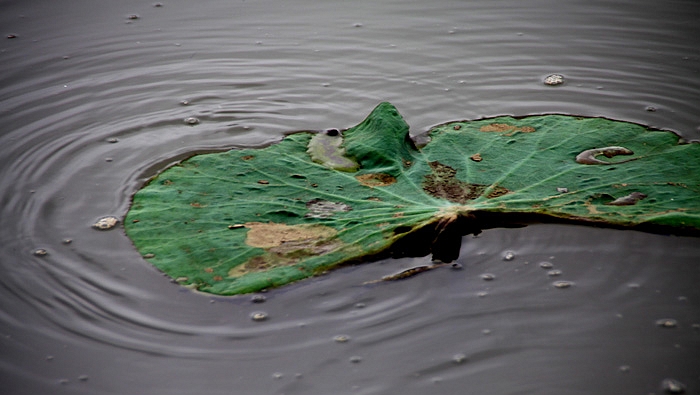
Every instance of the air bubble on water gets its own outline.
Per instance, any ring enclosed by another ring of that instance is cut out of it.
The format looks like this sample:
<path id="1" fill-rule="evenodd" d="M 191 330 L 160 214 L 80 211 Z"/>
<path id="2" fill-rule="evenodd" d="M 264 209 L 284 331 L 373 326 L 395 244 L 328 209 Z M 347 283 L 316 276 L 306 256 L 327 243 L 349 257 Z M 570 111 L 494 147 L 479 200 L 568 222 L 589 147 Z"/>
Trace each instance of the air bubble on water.
<path id="1" fill-rule="evenodd" d="M 347 335 L 337 335 L 333 337 L 333 340 L 338 343 L 345 343 L 349 341 L 350 339 L 351 338 Z"/>
<path id="2" fill-rule="evenodd" d="M 539 263 L 539 266 L 544 269 L 551 269 L 553 268 L 553 264 L 549 262 L 543 262 Z"/>
<path id="3" fill-rule="evenodd" d="M 32 252 L 34 256 L 43 257 L 48 255 L 48 251 L 45 249 L 41 248 L 37 248 Z"/>
<path id="4" fill-rule="evenodd" d="M 564 76 L 559 74 L 552 74 L 545 77 L 544 81 L 543 81 L 545 85 L 553 86 L 560 85 L 564 83 Z"/>
<path id="5" fill-rule="evenodd" d="M 512 251 L 505 251 L 503 255 L 503 260 L 506 261 L 512 261 L 515 257 L 515 253 Z"/>
<path id="6" fill-rule="evenodd" d="M 156 7 L 162 7 L 163 5 L 162 3 L 158 2 L 156 3 L 154 3 L 153 6 Z"/>
<path id="7" fill-rule="evenodd" d="M 138 14 L 130 14 L 129 16 L 128 14 L 128 19 L 131 20 L 136 20 L 140 18 Z"/>
<path id="8" fill-rule="evenodd" d="M 640 284 L 636 283 L 630 283 L 626 286 L 628 286 L 628 288 L 632 289 L 636 289 L 640 288 Z"/>
<path id="9" fill-rule="evenodd" d="M 670 394 L 680 394 L 684 393 L 686 388 L 685 384 L 684 384 L 677 380 L 669 378 L 662 380 L 661 386 L 664 391 Z"/>
<path id="10" fill-rule="evenodd" d="M 678 324 L 677 320 L 669 318 L 664 318 L 656 321 L 656 325 L 660 327 L 667 328 L 676 328 Z"/>
<path id="11" fill-rule="evenodd" d="M 481 292 L 477 293 L 477 295 L 479 298 L 483 298 L 487 296 L 489 294 L 486 292 Z"/>
<path id="12" fill-rule="evenodd" d="M 350 362 L 353 363 L 360 363 L 362 361 L 362 357 L 358 356 L 351 356 L 349 359 Z"/>
<path id="13" fill-rule="evenodd" d="M 113 216 L 107 216 L 100 218 L 91 226 L 95 229 L 105 231 L 103 230 L 108 230 L 112 229 L 119 223 L 119 219 L 117 217 Z"/>
<path id="14" fill-rule="evenodd" d="M 284 376 L 284 374 L 280 372 L 275 372 L 272 374 L 272 378 L 278 380 L 283 378 Z"/>
<path id="15" fill-rule="evenodd" d="M 363 27 L 363 24 L 358 22 L 356 23 L 354 23 L 353 26 L 354 27 L 358 28 Z"/>
<path id="16" fill-rule="evenodd" d="M 563 273 L 562 272 L 561 270 L 551 270 L 547 272 L 547 275 L 551 277 L 559 276 Z"/>
<path id="17" fill-rule="evenodd" d="M 619 367 L 619 371 L 622 372 L 626 373 L 630 371 L 631 369 L 632 368 L 628 365 L 622 365 Z"/>
<path id="18" fill-rule="evenodd" d="M 184 123 L 188 125 L 195 125 L 199 124 L 200 120 L 195 117 L 188 117 L 184 119 Z"/>
<path id="19" fill-rule="evenodd" d="M 253 321 L 263 321 L 267 320 L 268 316 L 268 314 L 264 312 L 260 311 L 252 312 L 250 316 Z"/>
<path id="20" fill-rule="evenodd" d="M 555 281 L 552 285 L 556 288 L 562 289 L 571 287 L 573 284 L 572 282 L 568 281 Z"/>
<path id="21" fill-rule="evenodd" d="M 108 137 L 106 141 L 109 143 L 117 143 L 119 141 L 118 138 L 114 137 L 110 137 L 109 139 Z"/>
<path id="22" fill-rule="evenodd" d="M 48 361 L 52 361 L 54 358 L 54 356 L 52 355 L 48 355 L 44 358 Z"/>
<path id="23" fill-rule="evenodd" d="M 657 108 L 653 106 L 646 106 L 645 109 L 645 111 L 650 112 L 656 112 L 657 110 Z"/>
<path id="24" fill-rule="evenodd" d="M 431 380 L 431 381 L 433 384 L 437 384 L 443 381 L 444 380 L 440 377 L 433 377 Z"/>
<path id="25" fill-rule="evenodd" d="M 492 331 L 489 329 L 485 329 L 480 332 L 484 335 L 490 335 Z"/>
<path id="26" fill-rule="evenodd" d="M 61 244 L 67 245 L 72 243 L 72 239 L 68 238 L 66 238 L 61 241 L 63 243 Z"/>
<path id="27" fill-rule="evenodd" d="M 262 303 L 266 301 L 266 297 L 264 295 L 256 294 L 251 297 L 251 302 L 254 303 Z"/>
<path id="28" fill-rule="evenodd" d="M 481 275 L 481 278 L 486 281 L 491 281 L 495 279 L 497 277 L 493 274 L 489 273 L 485 273 Z"/>
<path id="29" fill-rule="evenodd" d="M 461 363 L 465 362 L 467 360 L 467 356 L 465 354 L 461 353 L 456 353 L 458 354 L 453 355 L 452 360 L 453 362 L 458 364 Z"/>
<path id="30" fill-rule="evenodd" d="M 63 378 L 58 380 L 58 383 L 62 385 L 65 385 L 69 383 L 69 380 L 65 378 Z"/>
<path id="31" fill-rule="evenodd" d="M 354 307 L 360 309 L 358 308 L 362 308 L 366 307 L 366 304 L 362 302 L 359 302 L 355 304 Z"/>
<path id="32" fill-rule="evenodd" d="M 83 382 L 88 381 L 89 377 L 86 375 L 82 375 L 78 377 L 78 380 Z"/>
<path id="33" fill-rule="evenodd" d="M 109 157 L 104 159 L 106 160 L 104 161 L 108 162 L 112 162 L 113 160 L 113 158 Z"/>
<path id="34" fill-rule="evenodd" d="M 324 87 L 330 87 L 331 85 L 332 84 L 326 82 L 321 84 L 323 88 Z"/>

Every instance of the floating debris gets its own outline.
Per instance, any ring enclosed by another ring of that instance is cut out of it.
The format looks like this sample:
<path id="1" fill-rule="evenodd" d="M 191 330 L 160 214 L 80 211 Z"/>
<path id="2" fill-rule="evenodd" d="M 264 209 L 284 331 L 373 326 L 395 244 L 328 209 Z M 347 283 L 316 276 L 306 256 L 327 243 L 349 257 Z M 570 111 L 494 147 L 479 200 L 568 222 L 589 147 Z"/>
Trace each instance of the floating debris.
<path id="1" fill-rule="evenodd" d="M 195 117 L 188 117 L 184 119 L 184 123 L 188 125 L 196 125 L 200 123 L 199 119 Z"/>
<path id="2" fill-rule="evenodd" d="M 35 249 L 32 253 L 34 253 L 32 254 L 38 257 L 44 257 L 48 255 L 48 251 L 47 250 L 42 248 L 37 248 L 39 249 Z"/>
<path id="3" fill-rule="evenodd" d="M 471 156 L 470 157 L 471 160 L 477 162 L 481 162 L 483 159 L 479 152 L 475 154 Z"/>
<path id="4" fill-rule="evenodd" d="M 467 360 L 467 356 L 466 355 L 462 353 L 458 353 L 458 354 L 453 355 L 452 360 L 454 363 L 462 363 L 466 361 Z"/>
<path id="5" fill-rule="evenodd" d="M 656 325 L 660 327 L 667 328 L 676 328 L 678 324 L 677 320 L 668 318 L 663 318 L 665 319 L 660 319 L 656 321 Z"/>
<path id="6" fill-rule="evenodd" d="M 61 244 L 67 245 L 72 243 L 72 239 L 68 238 L 66 238 L 61 241 L 63 243 Z"/>
<path id="7" fill-rule="evenodd" d="M 347 335 L 337 335 L 333 337 L 333 340 L 338 343 L 345 343 L 349 341 L 350 339 L 351 338 Z"/>
<path id="8" fill-rule="evenodd" d="M 543 81 L 545 85 L 552 86 L 560 85 L 564 83 L 564 76 L 557 74 L 552 74 L 545 77 L 544 81 Z"/>
<path id="9" fill-rule="evenodd" d="M 256 294 L 251 297 L 251 302 L 254 303 L 263 303 L 266 301 L 266 297 L 264 295 Z"/>
<path id="10" fill-rule="evenodd" d="M 503 255 L 503 260 L 506 261 L 512 261 L 515 257 L 515 253 L 511 251 L 506 251 Z"/>
<path id="11" fill-rule="evenodd" d="M 670 394 L 680 394 L 685 393 L 686 388 L 685 384 L 684 384 L 677 380 L 668 378 L 662 381 L 661 386 L 664 391 Z"/>
<path id="12" fill-rule="evenodd" d="M 250 316 L 253 321 L 263 321 L 267 320 L 268 316 L 268 314 L 264 312 L 260 311 L 252 312 Z"/>
<path id="13" fill-rule="evenodd" d="M 108 137 L 106 141 L 109 143 L 117 143 L 119 141 L 118 138 L 114 137 L 110 137 L 109 139 Z"/>
<path id="14" fill-rule="evenodd" d="M 489 273 L 485 273 L 480 276 L 483 280 L 487 281 L 491 281 L 495 279 L 497 277 L 493 274 Z"/>
<path id="15" fill-rule="evenodd" d="M 99 219 L 98 220 L 92 227 L 95 229 L 104 231 L 112 229 L 119 223 L 119 219 L 117 217 L 113 216 L 106 216 Z"/>
<path id="16" fill-rule="evenodd" d="M 137 14 L 130 14 L 129 16 L 128 14 L 128 19 L 131 20 L 135 20 L 140 19 L 140 16 Z"/>
<path id="17" fill-rule="evenodd" d="M 646 108 L 645 106 L 645 111 L 650 112 L 656 112 L 657 110 L 657 108 L 653 106 L 647 106 Z"/>
<path id="18" fill-rule="evenodd" d="M 556 189 L 558 193 L 567 193 L 569 192 L 568 188 L 564 187 L 557 187 Z"/>
<path id="19" fill-rule="evenodd" d="M 562 289 L 569 288 L 573 285 L 573 283 L 569 281 L 555 281 L 552 285 L 556 288 Z"/>
<path id="20" fill-rule="evenodd" d="M 151 259 L 155 257 L 155 254 L 151 253 L 146 253 L 148 254 L 143 255 L 143 258 L 147 259 Z"/>

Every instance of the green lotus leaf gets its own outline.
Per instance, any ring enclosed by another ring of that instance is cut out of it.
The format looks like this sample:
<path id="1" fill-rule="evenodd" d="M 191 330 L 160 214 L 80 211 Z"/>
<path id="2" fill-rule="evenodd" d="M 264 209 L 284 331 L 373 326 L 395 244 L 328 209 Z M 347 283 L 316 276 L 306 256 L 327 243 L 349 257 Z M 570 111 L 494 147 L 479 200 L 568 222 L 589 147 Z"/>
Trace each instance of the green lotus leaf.
<path id="1" fill-rule="evenodd" d="M 445 262 L 457 257 L 461 236 L 497 226 L 510 226 L 536 221 L 564 221 L 696 235 L 700 227 L 700 144 L 681 144 L 677 135 L 626 122 L 560 115 L 497 118 L 447 123 L 429 130 L 430 142 L 418 149 L 409 136 L 409 128 L 394 106 L 382 102 L 361 124 L 344 131 L 294 133 L 268 148 L 232 150 L 224 153 L 196 155 L 162 172 L 136 193 L 125 221 L 126 232 L 143 256 L 182 285 L 206 292 L 225 295 L 246 293 L 287 284 L 345 264 L 366 261 L 380 256 L 423 255 L 431 253 Z"/>

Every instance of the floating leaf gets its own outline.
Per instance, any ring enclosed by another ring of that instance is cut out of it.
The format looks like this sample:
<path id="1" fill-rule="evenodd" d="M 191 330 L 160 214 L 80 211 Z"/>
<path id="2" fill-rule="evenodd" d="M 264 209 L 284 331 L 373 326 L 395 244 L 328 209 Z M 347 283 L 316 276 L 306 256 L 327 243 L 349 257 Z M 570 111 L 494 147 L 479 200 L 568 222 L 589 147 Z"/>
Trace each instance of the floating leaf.
<path id="1" fill-rule="evenodd" d="M 552 220 L 691 233 L 700 230 L 700 144 L 680 144 L 676 134 L 652 130 L 639 125 L 599 118 L 547 115 L 518 118 L 506 117 L 450 123 L 434 127 L 429 134 L 431 141 L 419 150 L 409 137 L 407 125 L 392 104 L 382 102 L 363 122 L 349 130 L 291 134 L 279 143 L 263 149 L 247 149 L 195 156 L 161 173 L 136 194 L 124 225 L 127 233 L 143 256 L 182 285 L 219 295 L 252 292 L 293 282 L 347 263 L 363 261 L 382 255 L 424 255 L 429 253 L 446 262 L 457 257 L 461 236 L 497 226 L 510 226 L 525 222 Z"/>

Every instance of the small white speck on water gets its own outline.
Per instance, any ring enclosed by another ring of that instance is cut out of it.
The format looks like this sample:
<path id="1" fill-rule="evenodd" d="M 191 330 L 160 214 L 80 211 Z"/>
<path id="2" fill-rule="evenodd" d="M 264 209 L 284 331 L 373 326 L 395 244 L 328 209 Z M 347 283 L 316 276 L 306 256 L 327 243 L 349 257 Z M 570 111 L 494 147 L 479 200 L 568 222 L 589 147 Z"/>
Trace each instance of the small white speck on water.
<path id="1" fill-rule="evenodd" d="M 552 86 L 560 85 L 564 83 L 564 76 L 563 76 L 559 74 L 552 74 L 545 77 L 544 81 L 543 81 L 545 85 Z"/>
<path id="2" fill-rule="evenodd" d="M 667 328 L 675 328 L 679 325 L 678 324 L 677 320 L 669 318 L 664 318 L 656 321 L 656 325 L 660 327 Z"/>
<path id="3" fill-rule="evenodd" d="M 465 354 L 461 353 L 456 353 L 458 354 L 453 355 L 452 360 L 453 362 L 458 364 L 461 363 L 465 362 L 467 360 L 467 356 Z"/>
<path id="4" fill-rule="evenodd" d="M 115 216 L 106 216 L 100 218 L 94 223 L 92 227 L 95 229 L 105 231 L 103 230 L 108 230 L 112 229 L 119 223 L 119 219 Z"/>
<path id="5" fill-rule="evenodd" d="M 563 273 L 562 272 L 561 270 L 557 270 L 555 269 L 556 270 L 551 270 L 547 272 L 547 275 L 551 277 L 559 276 Z"/>
<path id="6" fill-rule="evenodd" d="M 200 123 L 199 119 L 195 117 L 188 117 L 184 119 L 184 123 L 188 125 L 196 125 Z"/>
<path id="7" fill-rule="evenodd" d="M 362 361 L 362 357 L 360 356 L 351 356 L 349 359 L 350 362 L 353 363 L 360 363 Z"/>
<path id="8" fill-rule="evenodd" d="M 268 319 L 268 314 L 265 312 L 259 311 L 258 311 L 251 313 L 251 315 L 250 316 L 253 321 L 264 321 Z"/>
<path id="9" fill-rule="evenodd" d="M 685 393 L 686 388 L 685 384 L 684 384 L 677 380 L 669 378 L 662 380 L 661 386 L 663 391 L 670 394 L 680 394 Z"/>
<path id="10" fill-rule="evenodd" d="M 350 339 L 351 338 L 347 335 L 337 335 L 333 337 L 333 340 L 338 343 L 345 343 L 349 341 Z"/>
<path id="11" fill-rule="evenodd" d="M 544 269 L 551 269 L 553 268 L 553 264 L 549 262 L 543 262 L 539 263 L 539 266 Z"/>
<path id="12" fill-rule="evenodd" d="M 485 273 L 481 275 L 481 278 L 486 281 L 491 281 L 495 279 L 497 277 L 493 274 L 489 273 Z"/>
<path id="13" fill-rule="evenodd" d="M 503 260 L 506 261 L 511 261 L 515 259 L 515 253 L 512 251 L 505 251 L 503 255 Z"/>
<path id="14" fill-rule="evenodd" d="M 573 285 L 573 283 L 569 281 L 565 281 L 561 280 L 563 281 L 555 281 L 552 285 L 556 288 L 562 289 L 569 288 Z"/>
<path id="15" fill-rule="evenodd" d="M 45 249 L 41 248 L 37 248 L 32 252 L 33 254 L 34 255 L 38 257 L 44 257 L 48 255 L 48 251 Z"/>

